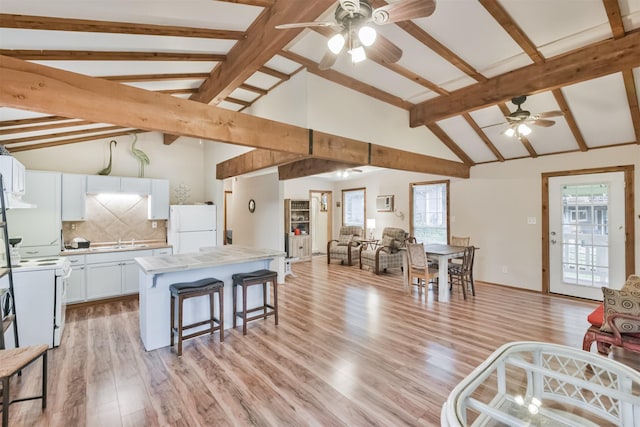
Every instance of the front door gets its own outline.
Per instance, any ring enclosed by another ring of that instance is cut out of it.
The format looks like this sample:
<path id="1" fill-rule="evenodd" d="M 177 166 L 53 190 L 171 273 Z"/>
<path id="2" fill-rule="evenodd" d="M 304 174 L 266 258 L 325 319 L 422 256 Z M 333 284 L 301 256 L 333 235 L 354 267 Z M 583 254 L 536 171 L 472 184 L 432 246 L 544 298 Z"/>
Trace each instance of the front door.
<path id="1" fill-rule="evenodd" d="M 550 177 L 548 181 L 549 231 L 548 241 L 549 247 L 549 292 L 602 301 L 602 287 L 620 288 L 625 280 L 625 183 L 624 172 L 607 172 L 578 175 Z"/>

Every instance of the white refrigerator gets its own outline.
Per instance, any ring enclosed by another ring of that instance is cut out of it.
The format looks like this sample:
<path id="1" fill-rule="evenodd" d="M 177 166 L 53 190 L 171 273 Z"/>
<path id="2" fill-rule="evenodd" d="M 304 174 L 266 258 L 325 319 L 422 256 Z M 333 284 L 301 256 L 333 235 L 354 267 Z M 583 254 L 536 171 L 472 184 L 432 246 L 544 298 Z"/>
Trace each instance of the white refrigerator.
<path id="1" fill-rule="evenodd" d="M 176 254 L 198 252 L 201 247 L 205 247 L 216 246 L 216 205 L 171 205 L 167 233 L 168 243 L 173 246 L 173 253 Z"/>

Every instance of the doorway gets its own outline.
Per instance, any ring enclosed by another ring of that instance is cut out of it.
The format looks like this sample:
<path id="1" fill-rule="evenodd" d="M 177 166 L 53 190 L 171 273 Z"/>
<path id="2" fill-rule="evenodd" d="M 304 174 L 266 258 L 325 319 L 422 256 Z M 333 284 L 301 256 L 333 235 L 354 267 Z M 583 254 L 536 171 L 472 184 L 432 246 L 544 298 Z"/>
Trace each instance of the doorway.
<path id="1" fill-rule="evenodd" d="M 633 166 L 548 174 L 543 174 L 543 211 L 548 212 L 543 218 L 543 291 L 547 292 L 602 301 L 601 287 L 620 288 L 629 274 L 633 271 L 635 256 L 634 247 Z"/>
<path id="2" fill-rule="evenodd" d="M 327 242 L 331 239 L 332 233 L 332 192 L 324 190 L 310 190 L 309 195 L 311 203 L 310 211 L 312 250 L 312 255 L 326 254 Z"/>

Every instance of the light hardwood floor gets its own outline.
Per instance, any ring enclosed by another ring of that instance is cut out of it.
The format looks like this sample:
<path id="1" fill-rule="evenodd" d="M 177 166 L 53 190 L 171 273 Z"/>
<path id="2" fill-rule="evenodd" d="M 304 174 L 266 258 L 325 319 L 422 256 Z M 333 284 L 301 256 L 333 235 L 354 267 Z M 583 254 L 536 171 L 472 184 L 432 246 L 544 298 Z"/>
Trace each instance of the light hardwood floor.
<path id="1" fill-rule="evenodd" d="M 548 341 L 580 348 L 587 325 L 586 316 L 597 304 L 477 283 L 477 296 L 463 300 L 460 289 L 454 288 L 451 303 L 437 303 L 437 292 L 430 291 L 419 299 L 416 287 L 410 297 L 403 293 L 400 271 L 378 276 L 360 269 L 333 264 L 327 267 L 324 256 L 292 265 L 297 278 L 289 276 L 279 289 L 280 319 L 277 328 L 271 318 L 250 323 L 245 337 L 240 329 L 226 332 L 224 344 L 220 344 L 217 335 L 199 337 L 185 342 L 182 359 L 166 348 L 146 353 L 139 338 L 138 306 L 135 300 L 69 309 L 62 346 L 49 352 L 49 402 L 43 413 L 39 401 L 11 405 L 10 426 L 147 426 L 165 425 L 188 426 L 366 426 L 439 425 L 440 408 L 453 387 L 502 343 L 520 340 Z M 23 396 L 38 390 L 40 366 L 37 362 L 11 384 Z M 637 354 L 615 351 L 612 357 L 640 369 Z"/>

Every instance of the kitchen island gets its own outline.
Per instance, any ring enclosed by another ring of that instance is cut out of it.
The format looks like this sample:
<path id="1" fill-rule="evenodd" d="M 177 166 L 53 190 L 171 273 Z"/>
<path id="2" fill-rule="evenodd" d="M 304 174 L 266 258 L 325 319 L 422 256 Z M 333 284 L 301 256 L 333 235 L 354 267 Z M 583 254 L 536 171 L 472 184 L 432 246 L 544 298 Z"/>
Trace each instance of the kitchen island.
<path id="1" fill-rule="evenodd" d="M 134 258 L 139 267 L 139 300 L 140 332 L 144 347 L 148 351 L 170 345 L 170 295 L 169 286 L 174 283 L 187 282 L 210 277 L 224 281 L 224 317 L 225 329 L 231 328 L 233 323 L 232 282 L 232 275 L 262 269 L 279 270 L 280 258 L 285 256 L 285 252 L 272 249 L 253 248 L 234 245 L 227 245 L 218 247 L 203 248 L 201 252 L 172 255 Z M 209 298 L 190 298 L 184 302 L 184 325 L 208 318 L 209 312 Z M 260 304 L 262 300 L 262 287 L 248 288 L 247 301 L 249 307 Z M 242 303 L 240 294 L 238 304 Z M 218 314 L 217 302 L 215 309 Z M 283 279 L 279 276 L 279 282 Z M 242 320 L 238 319 L 240 325 Z"/>

